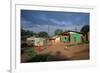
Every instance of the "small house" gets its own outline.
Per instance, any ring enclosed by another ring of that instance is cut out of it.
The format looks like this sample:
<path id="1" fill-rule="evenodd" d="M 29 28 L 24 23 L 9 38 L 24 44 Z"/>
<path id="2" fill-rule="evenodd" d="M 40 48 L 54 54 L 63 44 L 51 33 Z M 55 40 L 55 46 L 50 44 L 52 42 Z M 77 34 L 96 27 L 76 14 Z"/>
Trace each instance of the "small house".
<path id="1" fill-rule="evenodd" d="M 73 31 L 66 31 L 68 32 L 64 32 L 60 34 L 61 40 L 61 42 L 70 43 L 81 43 L 82 41 L 82 33 Z"/>
<path id="2" fill-rule="evenodd" d="M 35 40 L 34 42 L 35 37 L 33 36 L 28 38 L 27 39 L 27 44 L 30 44 L 28 45 L 33 44 L 34 44 Z"/>
<path id="3" fill-rule="evenodd" d="M 64 32 L 60 34 L 60 41 L 63 42 L 67 43 L 70 42 L 70 33 L 68 32 Z"/>
<path id="4" fill-rule="evenodd" d="M 82 34 L 78 32 L 70 32 L 70 42 L 73 43 L 81 43 L 82 41 Z"/>
<path id="5" fill-rule="evenodd" d="M 35 46 L 42 46 L 46 44 L 46 42 L 45 38 L 38 38 L 40 37 L 34 39 L 35 42 L 34 43 Z"/>
<path id="6" fill-rule="evenodd" d="M 54 41 L 55 43 L 59 43 L 60 41 L 60 36 L 55 36 L 51 38 L 55 40 Z"/>
<path id="7" fill-rule="evenodd" d="M 36 46 L 42 46 L 46 44 L 46 39 L 41 37 L 31 37 L 26 39 L 28 40 L 26 41 L 30 41 Z"/>
<path id="8" fill-rule="evenodd" d="M 54 45 L 60 42 L 60 36 L 56 35 L 58 36 L 54 36 L 50 38 L 49 39 L 49 43 L 52 45 Z"/>

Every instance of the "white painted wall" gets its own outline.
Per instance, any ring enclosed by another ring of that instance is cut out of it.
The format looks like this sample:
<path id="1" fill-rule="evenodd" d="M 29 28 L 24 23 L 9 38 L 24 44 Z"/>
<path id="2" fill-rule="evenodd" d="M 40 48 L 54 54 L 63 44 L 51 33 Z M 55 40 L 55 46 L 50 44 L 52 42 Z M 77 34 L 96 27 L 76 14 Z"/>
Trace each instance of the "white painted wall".
<path id="1" fill-rule="evenodd" d="M 55 40 L 54 44 L 61 42 L 60 41 L 60 37 L 56 37 Z"/>

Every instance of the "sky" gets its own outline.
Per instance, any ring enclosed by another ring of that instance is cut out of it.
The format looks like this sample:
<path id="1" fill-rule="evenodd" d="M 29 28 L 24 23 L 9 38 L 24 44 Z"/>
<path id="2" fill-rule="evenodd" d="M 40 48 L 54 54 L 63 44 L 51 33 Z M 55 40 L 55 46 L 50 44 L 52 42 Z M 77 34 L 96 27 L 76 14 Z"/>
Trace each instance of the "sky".
<path id="1" fill-rule="evenodd" d="M 51 35 L 53 35 L 55 30 L 58 29 L 60 29 L 64 31 L 66 30 L 79 31 L 80 31 L 81 28 L 85 25 L 89 25 L 89 17 L 90 17 L 89 13 L 75 12 L 62 12 L 58 11 L 60 12 L 56 11 L 47 11 L 31 10 L 21 10 L 21 28 L 26 29 L 24 30 L 29 30 L 37 33 L 43 31 L 47 32 Z"/>

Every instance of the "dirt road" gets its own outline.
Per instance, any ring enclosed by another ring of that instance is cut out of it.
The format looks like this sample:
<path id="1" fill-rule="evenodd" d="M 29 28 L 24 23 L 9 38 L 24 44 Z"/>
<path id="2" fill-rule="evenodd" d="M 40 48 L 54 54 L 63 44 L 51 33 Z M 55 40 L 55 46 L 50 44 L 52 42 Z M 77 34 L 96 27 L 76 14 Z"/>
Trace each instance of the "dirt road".
<path id="1" fill-rule="evenodd" d="M 89 44 L 84 44 L 73 46 L 67 47 L 65 43 L 57 43 L 57 44 L 49 46 L 39 47 L 44 50 L 41 51 L 37 51 L 38 48 L 35 48 L 37 53 L 39 54 L 43 54 L 48 53 L 52 55 L 54 55 L 58 52 L 60 52 L 61 55 L 66 56 L 67 59 L 74 60 L 84 60 L 89 59 Z"/>

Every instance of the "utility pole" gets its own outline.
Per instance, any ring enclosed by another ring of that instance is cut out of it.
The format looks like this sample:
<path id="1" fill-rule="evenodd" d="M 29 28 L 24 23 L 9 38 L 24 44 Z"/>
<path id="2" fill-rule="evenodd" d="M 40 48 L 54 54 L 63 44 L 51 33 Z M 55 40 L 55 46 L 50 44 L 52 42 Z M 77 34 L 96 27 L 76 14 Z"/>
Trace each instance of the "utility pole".
<path id="1" fill-rule="evenodd" d="M 48 36 L 49 34 L 49 23 L 48 25 Z"/>
<path id="2" fill-rule="evenodd" d="M 75 26 L 75 31 L 77 31 L 77 26 Z"/>

